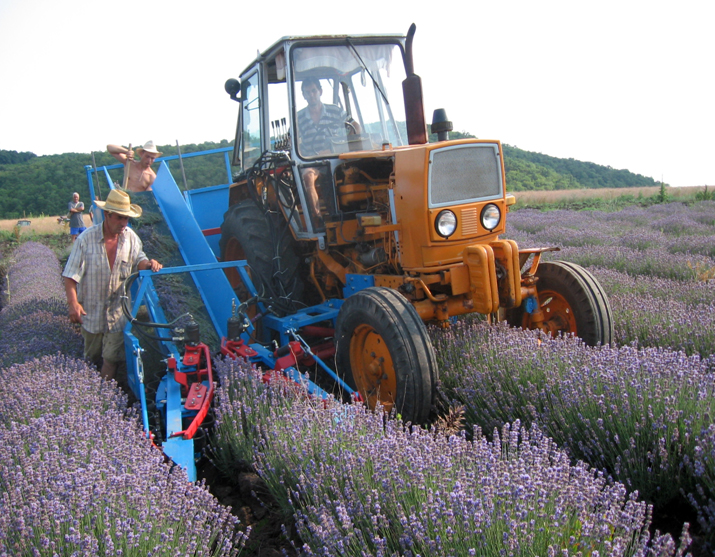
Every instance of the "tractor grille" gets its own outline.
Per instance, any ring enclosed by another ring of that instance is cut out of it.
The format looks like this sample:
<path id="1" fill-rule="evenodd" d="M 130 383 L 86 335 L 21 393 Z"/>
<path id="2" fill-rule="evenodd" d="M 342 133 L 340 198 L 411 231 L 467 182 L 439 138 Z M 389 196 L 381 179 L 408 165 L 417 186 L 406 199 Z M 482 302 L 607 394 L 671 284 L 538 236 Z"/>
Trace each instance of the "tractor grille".
<path id="1" fill-rule="evenodd" d="M 461 232 L 463 236 L 476 235 L 479 231 L 479 227 L 476 207 L 472 207 L 467 209 L 463 209 L 461 212 Z"/>
<path id="2" fill-rule="evenodd" d="M 458 203 L 464 203 L 502 196 L 502 186 L 501 165 L 499 160 L 497 144 L 474 144 L 449 147 L 432 151 L 430 155 L 430 177 L 429 181 L 430 197 L 430 207 L 436 207 Z"/>

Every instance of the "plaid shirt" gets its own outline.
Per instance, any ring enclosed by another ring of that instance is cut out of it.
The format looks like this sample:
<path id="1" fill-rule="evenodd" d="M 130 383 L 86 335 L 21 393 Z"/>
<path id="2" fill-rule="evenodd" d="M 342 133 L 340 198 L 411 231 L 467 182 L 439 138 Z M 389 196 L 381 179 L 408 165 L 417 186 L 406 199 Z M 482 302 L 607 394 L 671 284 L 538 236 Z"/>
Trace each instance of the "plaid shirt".
<path id="1" fill-rule="evenodd" d="M 338 106 L 330 104 L 323 104 L 320 118 L 317 124 L 312 120 L 308 107 L 299 111 L 297 117 L 300 143 L 299 148 L 301 155 L 306 157 L 318 155 L 323 152 L 332 152 L 332 139 L 346 140 L 347 134 L 345 124 L 348 119 L 347 114 Z"/>
<path id="2" fill-rule="evenodd" d="M 144 253 L 141 241 L 134 231 L 127 227 L 119 237 L 114 267 L 110 270 L 104 239 L 102 222 L 86 230 L 74 243 L 62 276 L 69 278 L 78 283 L 77 288 L 78 300 L 87 314 L 83 318 L 83 328 L 91 333 L 121 332 L 127 320 L 122 311 L 120 295 L 122 282 L 132 273 L 136 271 L 139 263 L 148 259 Z"/>

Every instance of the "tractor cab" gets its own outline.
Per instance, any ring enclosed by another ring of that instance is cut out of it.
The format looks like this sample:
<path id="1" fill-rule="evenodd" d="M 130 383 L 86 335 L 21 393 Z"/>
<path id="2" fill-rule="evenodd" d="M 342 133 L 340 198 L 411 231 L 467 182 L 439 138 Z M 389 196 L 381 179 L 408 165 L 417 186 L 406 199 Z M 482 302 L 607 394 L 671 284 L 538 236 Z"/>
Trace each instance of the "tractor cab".
<path id="1" fill-rule="evenodd" d="M 398 35 L 370 36 L 284 37 L 262 54 L 236 79 L 227 80 L 226 91 L 240 104 L 233 163 L 245 175 L 258 166 L 265 166 L 267 153 L 274 158 L 276 172 L 289 172 L 296 189 L 279 193 L 281 203 L 297 238 L 314 238 L 325 231 L 318 213 L 335 214 L 337 206 L 334 178 L 341 154 L 359 151 L 373 151 L 405 145 L 407 141 L 402 85 L 405 78 L 404 37 Z M 317 208 L 318 198 L 323 205 Z"/>

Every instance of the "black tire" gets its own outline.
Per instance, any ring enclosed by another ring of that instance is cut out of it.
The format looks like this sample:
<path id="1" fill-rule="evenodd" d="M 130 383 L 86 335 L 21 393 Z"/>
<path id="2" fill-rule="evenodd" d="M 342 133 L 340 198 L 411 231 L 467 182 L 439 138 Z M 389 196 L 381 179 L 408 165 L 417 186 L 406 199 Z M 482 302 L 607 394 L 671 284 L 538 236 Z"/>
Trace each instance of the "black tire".
<path id="1" fill-rule="evenodd" d="M 296 243 L 286 225 L 271 214 L 264 214 L 252 200 L 248 199 L 231 206 L 224 216 L 224 221 L 221 226 L 221 238 L 219 244 L 222 261 L 246 259 L 250 268 L 251 278 L 259 293 L 266 297 L 279 301 L 278 306 L 285 307 L 289 300 L 297 301 L 302 297 L 303 283 L 298 271 L 300 261 Z M 237 272 L 232 269 L 227 271 L 227 275 L 232 285 L 237 291 L 241 300 L 245 302 L 245 290 Z"/>
<path id="2" fill-rule="evenodd" d="M 609 345 L 613 339 L 613 320 L 611 308 L 606 293 L 593 275 L 581 266 L 563 261 L 541 262 L 536 273 L 538 280 L 536 284 L 542 311 L 544 312 L 545 322 L 553 330 L 567 334 L 572 333 L 579 337 L 589 346 Z M 522 306 L 507 311 L 507 321 L 512 326 L 529 328 L 529 316 Z"/>
<path id="3" fill-rule="evenodd" d="M 403 296 L 391 289 L 382 287 L 372 287 L 358 292 L 346 299 L 339 312 L 336 327 L 336 361 L 337 371 L 353 389 L 357 390 L 368 405 L 374 408 L 378 402 L 382 403 L 387 411 L 394 410 L 405 421 L 420 424 L 427 421 L 434 400 L 438 375 L 436 356 L 425 326 L 414 308 Z"/>

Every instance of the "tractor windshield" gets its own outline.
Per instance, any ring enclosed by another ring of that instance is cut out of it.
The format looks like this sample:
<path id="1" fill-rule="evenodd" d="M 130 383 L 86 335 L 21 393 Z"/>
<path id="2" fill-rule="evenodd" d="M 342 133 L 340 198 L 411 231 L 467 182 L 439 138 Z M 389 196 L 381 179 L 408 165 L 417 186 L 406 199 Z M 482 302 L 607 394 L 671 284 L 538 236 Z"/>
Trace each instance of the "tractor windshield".
<path id="1" fill-rule="evenodd" d="M 405 76 L 400 46 L 396 45 L 359 45 L 348 42 L 343 45 L 299 47 L 292 49 L 292 61 L 293 67 L 298 149 L 301 158 L 308 159 L 351 151 L 376 149 L 387 143 L 397 146 L 405 144 L 406 133 L 402 85 Z"/>

